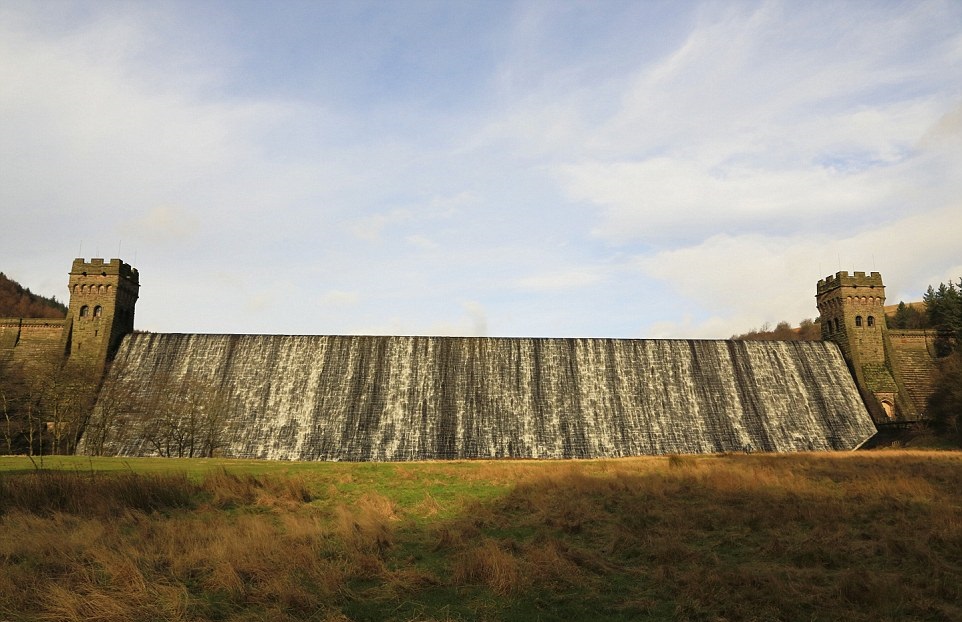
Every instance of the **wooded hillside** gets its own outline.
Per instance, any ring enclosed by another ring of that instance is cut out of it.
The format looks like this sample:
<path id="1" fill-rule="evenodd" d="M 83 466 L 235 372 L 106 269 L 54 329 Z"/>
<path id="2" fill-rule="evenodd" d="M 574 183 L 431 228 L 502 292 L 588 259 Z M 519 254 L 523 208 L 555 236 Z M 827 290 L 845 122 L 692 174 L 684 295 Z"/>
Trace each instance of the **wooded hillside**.
<path id="1" fill-rule="evenodd" d="M 22 286 L 17 282 L 7 277 L 4 273 L 0 272 L 0 317 L 47 318 L 64 318 L 68 308 L 54 297 L 49 298 L 32 293 L 29 289 Z"/>

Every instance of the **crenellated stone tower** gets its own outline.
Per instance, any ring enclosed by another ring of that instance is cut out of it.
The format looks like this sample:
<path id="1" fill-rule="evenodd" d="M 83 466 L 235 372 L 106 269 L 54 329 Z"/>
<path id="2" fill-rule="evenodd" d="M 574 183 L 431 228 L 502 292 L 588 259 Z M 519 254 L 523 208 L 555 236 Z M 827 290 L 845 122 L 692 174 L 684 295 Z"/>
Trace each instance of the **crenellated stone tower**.
<path id="1" fill-rule="evenodd" d="M 907 399 L 893 357 L 886 324 L 884 307 L 885 299 L 884 286 L 879 272 L 866 273 L 841 271 L 818 281 L 816 299 L 820 317 L 822 339 L 837 343 L 849 365 L 870 412 L 877 423 L 912 420 L 918 418 L 918 412 Z"/>
<path id="2" fill-rule="evenodd" d="M 64 333 L 64 349 L 68 362 L 90 364 L 102 368 L 115 352 L 123 336 L 133 331 L 135 306 L 139 293 L 139 275 L 136 269 L 116 258 L 106 261 L 97 257 L 87 262 L 81 258 L 73 260 L 69 281 L 70 300 Z"/>

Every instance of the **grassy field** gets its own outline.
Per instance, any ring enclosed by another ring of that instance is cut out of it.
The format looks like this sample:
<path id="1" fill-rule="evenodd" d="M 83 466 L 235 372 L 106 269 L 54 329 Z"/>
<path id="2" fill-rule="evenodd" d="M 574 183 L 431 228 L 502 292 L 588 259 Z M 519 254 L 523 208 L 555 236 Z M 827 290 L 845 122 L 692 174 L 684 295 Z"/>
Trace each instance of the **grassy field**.
<path id="1" fill-rule="evenodd" d="M 735 455 L 566 462 L 491 461 L 396 464 L 290 463 L 215 460 L 46 458 L 41 473 L 26 458 L 0 457 L 0 620 L 839 620 L 960 620 L 962 611 L 962 452 L 877 451 L 840 454 Z"/>

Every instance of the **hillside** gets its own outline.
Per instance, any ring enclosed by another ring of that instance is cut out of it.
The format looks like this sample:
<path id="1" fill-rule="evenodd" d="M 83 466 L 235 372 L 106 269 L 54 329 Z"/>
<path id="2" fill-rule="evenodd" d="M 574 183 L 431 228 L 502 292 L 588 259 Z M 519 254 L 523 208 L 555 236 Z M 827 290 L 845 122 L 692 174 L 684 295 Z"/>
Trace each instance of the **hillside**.
<path id="1" fill-rule="evenodd" d="M 775 328 L 771 329 L 770 325 L 766 324 L 759 329 L 752 328 L 749 332 L 738 335 L 732 335 L 731 339 L 735 340 L 758 341 L 821 341 L 821 332 L 819 320 L 806 319 L 801 321 L 798 327 L 793 327 L 786 321 L 779 322 Z"/>
<path id="2" fill-rule="evenodd" d="M 16 281 L 7 277 L 4 273 L 0 272 L 0 317 L 47 318 L 62 318 L 66 316 L 67 307 L 53 297 L 49 298 L 32 293 L 29 289 L 25 288 Z"/>

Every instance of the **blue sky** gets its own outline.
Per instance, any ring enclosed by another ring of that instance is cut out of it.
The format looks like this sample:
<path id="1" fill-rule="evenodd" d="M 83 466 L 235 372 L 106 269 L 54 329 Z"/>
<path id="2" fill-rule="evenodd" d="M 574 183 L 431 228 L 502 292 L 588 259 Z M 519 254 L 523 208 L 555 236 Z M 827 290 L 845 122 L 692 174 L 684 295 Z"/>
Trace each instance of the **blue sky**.
<path id="1" fill-rule="evenodd" d="M 838 269 L 882 272 L 890 302 L 919 299 L 926 285 L 962 277 L 962 3 L 947 2 L 47 2 L 0 2 L 0 269 L 37 291 L 66 298 L 66 272 L 74 256 L 121 256 L 142 271 L 137 327 L 160 332 L 435 334 L 510 336 L 726 337 L 763 324 L 814 317 L 814 282 Z"/>

